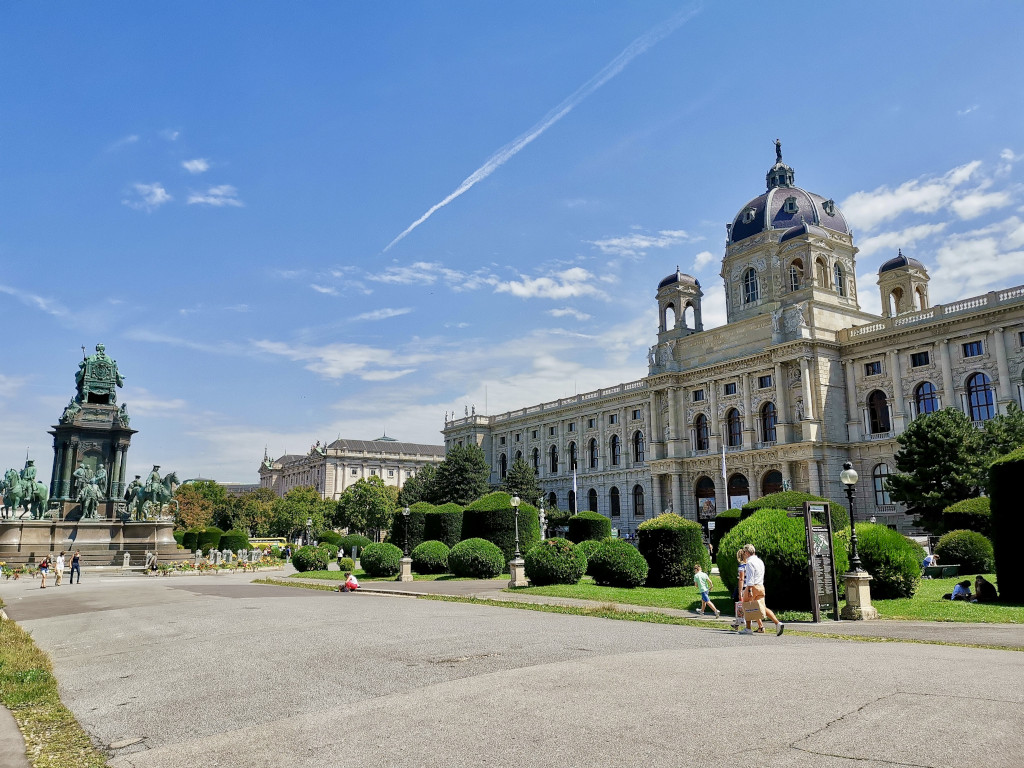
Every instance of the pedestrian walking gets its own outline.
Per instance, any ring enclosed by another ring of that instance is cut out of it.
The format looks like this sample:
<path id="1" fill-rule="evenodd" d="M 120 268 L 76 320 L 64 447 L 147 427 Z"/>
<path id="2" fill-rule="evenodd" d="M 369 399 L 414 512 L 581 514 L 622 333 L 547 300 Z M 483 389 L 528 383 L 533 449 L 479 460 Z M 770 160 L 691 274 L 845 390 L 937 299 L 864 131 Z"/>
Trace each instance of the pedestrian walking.
<path id="1" fill-rule="evenodd" d="M 81 557 L 80 550 L 76 550 L 72 556 L 69 583 L 74 585 L 75 581 L 75 574 L 78 573 L 78 581 L 80 584 L 81 576 Z"/>
<path id="2" fill-rule="evenodd" d="M 701 564 L 694 565 L 694 584 L 700 592 L 701 600 L 701 605 L 698 612 L 702 617 L 705 613 L 705 607 L 709 606 L 713 611 L 717 619 L 721 613 L 710 599 L 709 592 L 713 586 L 713 582 L 710 576 L 703 572 Z"/>
<path id="3" fill-rule="evenodd" d="M 744 606 L 746 628 L 739 634 L 752 634 L 751 623 L 752 616 L 757 616 L 758 632 L 763 634 L 764 628 L 762 617 L 765 616 L 775 623 L 777 637 L 783 633 L 785 626 L 765 604 L 765 591 L 764 584 L 765 566 L 763 562 L 756 554 L 755 547 L 751 544 L 747 544 L 742 548 L 746 555 L 746 562 Z M 747 612 L 752 604 L 754 609 Z"/>
<path id="4" fill-rule="evenodd" d="M 38 567 L 41 577 L 41 588 L 45 588 L 46 577 L 48 573 L 50 565 L 49 555 L 44 555 L 42 560 L 39 563 Z"/>
<path id="5" fill-rule="evenodd" d="M 65 553 L 61 551 L 55 561 L 55 578 L 54 585 L 57 586 L 61 585 L 65 566 Z"/>

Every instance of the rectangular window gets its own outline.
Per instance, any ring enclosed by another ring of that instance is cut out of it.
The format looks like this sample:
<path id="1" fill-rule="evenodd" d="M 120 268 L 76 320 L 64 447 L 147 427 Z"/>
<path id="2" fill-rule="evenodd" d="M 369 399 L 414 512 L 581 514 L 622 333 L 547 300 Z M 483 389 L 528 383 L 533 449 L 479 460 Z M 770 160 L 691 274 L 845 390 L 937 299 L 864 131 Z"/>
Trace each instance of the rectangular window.
<path id="1" fill-rule="evenodd" d="M 632 419 L 635 420 L 640 420 L 641 418 L 641 410 L 639 409 L 634 409 L 632 412 Z"/>
<path id="2" fill-rule="evenodd" d="M 575 423 L 571 421 L 568 425 L 568 431 L 571 432 L 575 432 Z"/>
<path id="3" fill-rule="evenodd" d="M 772 381 L 772 376 L 770 375 L 758 376 L 758 387 L 762 389 L 771 387 L 773 382 Z"/>
<path id="4" fill-rule="evenodd" d="M 388 472 L 388 476 L 393 478 L 395 473 L 394 470 L 389 469 Z"/>
<path id="5" fill-rule="evenodd" d="M 735 395 L 737 391 L 737 387 L 736 382 L 726 383 L 724 389 L 724 395 Z"/>
<path id="6" fill-rule="evenodd" d="M 615 414 L 611 414 L 610 416 L 609 414 L 609 424 L 616 424 L 618 421 L 617 416 L 619 415 Z"/>
<path id="7" fill-rule="evenodd" d="M 520 442 L 521 438 L 521 433 L 516 433 L 515 436 L 515 442 Z"/>
<path id="8" fill-rule="evenodd" d="M 701 390 L 695 390 L 693 393 L 693 402 L 700 402 L 705 400 L 705 392 L 702 388 Z"/>
<path id="9" fill-rule="evenodd" d="M 554 436 L 555 434 L 555 428 L 556 427 L 552 426 L 550 427 L 549 428 L 549 436 Z"/>
<path id="10" fill-rule="evenodd" d="M 501 445 L 505 445 L 506 443 L 506 438 L 505 436 L 501 436 L 500 439 L 500 443 Z"/>
<path id="11" fill-rule="evenodd" d="M 881 375 L 882 371 L 881 361 L 873 361 L 865 364 L 865 376 Z"/>
<path id="12" fill-rule="evenodd" d="M 533 429 L 531 435 L 532 439 L 537 439 L 538 433 L 538 431 Z"/>
<path id="13" fill-rule="evenodd" d="M 911 367 L 921 367 L 929 364 L 929 353 L 925 350 L 924 352 L 911 353 Z"/>
<path id="14" fill-rule="evenodd" d="M 372 476 L 376 476 L 377 474 L 377 470 L 375 469 L 371 469 L 371 474 Z"/>
<path id="15" fill-rule="evenodd" d="M 974 341 L 963 344 L 963 357 L 966 358 L 983 355 L 983 345 L 981 341 Z"/>
<path id="16" fill-rule="evenodd" d="M 353 476 L 357 476 L 358 474 L 358 469 L 356 468 L 352 468 L 351 471 L 351 475 Z"/>
<path id="17" fill-rule="evenodd" d="M 1023 348 L 1024 346 L 1024 331 L 1022 331 L 1018 333 L 1018 339 L 1019 343 Z"/>
<path id="18" fill-rule="evenodd" d="M 589 418 L 587 421 L 587 427 L 593 429 L 596 425 L 596 420 L 593 418 Z"/>

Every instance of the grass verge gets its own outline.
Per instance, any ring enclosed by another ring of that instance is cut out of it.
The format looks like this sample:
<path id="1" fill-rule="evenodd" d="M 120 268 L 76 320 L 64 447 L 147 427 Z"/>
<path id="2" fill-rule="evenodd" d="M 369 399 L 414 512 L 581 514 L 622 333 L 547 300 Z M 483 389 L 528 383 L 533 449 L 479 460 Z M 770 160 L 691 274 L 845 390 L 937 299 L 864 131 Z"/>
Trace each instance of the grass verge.
<path id="1" fill-rule="evenodd" d="M 36 647 L 30 635 L 11 620 L 0 620 L 0 700 L 12 713 L 25 739 L 28 758 L 33 768 L 102 768 L 107 765 L 105 756 L 96 749 L 73 715 L 60 700 L 50 660 L 46 654 Z"/>
<path id="2" fill-rule="evenodd" d="M 317 579 L 327 581 L 345 581 L 345 572 L 334 570 L 318 570 L 290 574 L 288 578 Z M 419 574 L 413 573 L 414 581 L 450 581 L 471 580 L 464 577 L 457 577 L 451 574 Z M 396 576 L 377 577 L 368 575 L 362 570 L 358 569 L 352 572 L 360 582 L 367 581 L 396 581 Z"/>

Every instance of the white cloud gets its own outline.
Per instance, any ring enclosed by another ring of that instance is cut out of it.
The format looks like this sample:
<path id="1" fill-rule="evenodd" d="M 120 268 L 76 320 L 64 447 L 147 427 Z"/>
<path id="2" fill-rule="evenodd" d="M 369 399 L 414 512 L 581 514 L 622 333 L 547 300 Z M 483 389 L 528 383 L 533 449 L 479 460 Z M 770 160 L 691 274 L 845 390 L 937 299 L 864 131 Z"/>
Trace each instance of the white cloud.
<path id="1" fill-rule="evenodd" d="M 322 294 L 334 296 L 339 296 L 338 292 L 336 288 L 329 286 L 325 286 L 317 284 L 311 284 L 310 286 L 313 290 Z"/>
<path id="2" fill-rule="evenodd" d="M 233 206 L 234 207 L 243 207 L 244 203 L 237 198 L 237 189 L 231 185 L 221 185 L 211 187 L 204 193 L 191 192 L 186 203 L 190 205 L 195 204 L 209 205 L 215 207 Z"/>
<path id="3" fill-rule="evenodd" d="M 520 298 L 538 298 L 563 299 L 590 295 L 599 298 L 606 298 L 605 294 L 590 282 L 595 278 L 591 273 L 579 266 L 552 275 L 535 278 L 523 277 L 519 280 L 513 280 L 499 283 L 494 290 L 499 293 L 509 293 Z"/>
<path id="4" fill-rule="evenodd" d="M 648 250 L 665 248 L 699 239 L 692 237 L 684 230 L 662 230 L 653 235 L 647 234 L 636 234 L 591 241 L 585 241 L 595 246 L 603 253 L 616 256 L 636 258 L 644 256 Z"/>
<path id="5" fill-rule="evenodd" d="M 421 353 L 407 353 L 359 344 L 337 343 L 318 346 L 263 340 L 253 341 L 254 349 L 303 363 L 305 368 L 329 379 L 341 379 L 353 375 L 363 379 L 379 381 L 391 379 L 413 372 L 417 364 L 433 359 L 433 355 Z"/>
<path id="6" fill-rule="evenodd" d="M 107 146 L 106 151 L 109 152 L 113 152 L 130 145 L 137 143 L 139 140 L 139 135 L 131 134 L 118 139 Z"/>
<path id="7" fill-rule="evenodd" d="M 1003 288 L 1014 282 L 1019 282 L 1024 268 L 1024 223 L 1016 215 L 979 229 L 952 235 L 945 239 L 936 252 L 935 260 L 937 267 L 932 271 L 929 292 L 932 303 L 941 303 L 999 288 Z"/>
<path id="8" fill-rule="evenodd" d="M 26 305 L 57 318 L 66 318 L 71 314 L 65 307 L 55 300 L 40 296 L 27 291 L 18 289 L 7 285 L 0 284 L 0 293 L 10 295 Z"/>
<path id="9" fill-rule="evenodd" d="M 210 166 L 208 160 L 204 158 L 194 158 L 196 159 L 187 160 L 182 162 L 182 167 L 190 173 L 193 174 L 200 174 L 208 170 Z"/>
<path id="10" fill-rule="evenodd" d="M 702 251 L 695 256 L 693 266 L 694 271 L 699 271 L 715 260 L 716 256 L 709 251 Z"/>
<path id="11" fill-rule="evenodd" d="M 980 107 L 976 104 L 961 110 L 957 110 L 957 116 L 965 116 L 975 111 Z"/>
<path id="12" fill-rule="evenodd" d="M 186 409 L 188 404 L 185 400 L 178 398 L 171 398 L 158 396 L 141 387 L 126 387 L 124 391 L 119 397 L 128 407 L 130 416 L 144 415 L 148 418 L 155 417 L 161 417 L 180 418 L 180 412 Z"/>
<path id="13" fill-rule="evenodd" d="M 859 249 L 858 258 L 865 259 L 880 251 L 890 251 L 892 256 L 900 249 L 909 249 L 919 242 L 942 232 L 948 227 L 946 222 L 932 224 L 924 224 L 913 226 L 897 231 L 883 232 L 873 236 L 859 240 L 857 244 Z"/>
<path id="14" fill-rule="evenodd" d="M 1024 159 L 1024 154 L 1015 154 L 1014 151 L 1008 148 L 1004 148 L 999 155 L 1001 159 L 1007 162 L 1016 162 Z"/>
<path id="15" fill-rule="evenodd" d="M 171 201 L 173 198 L 158 181 L 151 184 L 135 183 L 132 188 L 136 197 L 122 199 L 122 204 L 133 209 L 150 212 Z"/>
<path id="16" fill-rule="evenodd" d="M 413 311 L 411 307 L 404 308 L 383 308 L 363 313 L 352 318 L 353 320 L 358 321 L 364 320 L 371 321 L 382 320 L 407 314 Z"/>
<path id="17" fill-rule="evenodd" d="M 951 208 L 961 219 L 968 220 L 976 218 L 991 210 L 1007 206 L 1013 201 L 1010 195 L 1007 191 L 1001 191 L 985 193 L 980 191 L 976 191 L 967 194 L 951 202 Z"/>
<path id="18" fill-rule="evenodd" d="M 498 283 L 498 278 L 483 269 L 468 273 L 448 268 L 437 262 L 416 262 L 410 265 L 398 265 L 390 266 L 379 272 L 373 273 L 366 273 L 365 278 L 370 281 L 405 285 L 417 284 L 430 285 L 440 282 L 457 291 L 474 290 Z"/>
<path id="19" fill-rule="evenodd" d="M 180 135 L 180 131 L 173 129 L 164 129 L 159 132 L 159 137 L 165 140 L 172 142 L 177 140 Z"/>
<path id="20" fill-rule="evenodd" d="M 554 317 L 572 317 L 580 321 L 590 320 L 592 317 L 591 315 L 569 307 L 553 309 L 546 311 Z"/>

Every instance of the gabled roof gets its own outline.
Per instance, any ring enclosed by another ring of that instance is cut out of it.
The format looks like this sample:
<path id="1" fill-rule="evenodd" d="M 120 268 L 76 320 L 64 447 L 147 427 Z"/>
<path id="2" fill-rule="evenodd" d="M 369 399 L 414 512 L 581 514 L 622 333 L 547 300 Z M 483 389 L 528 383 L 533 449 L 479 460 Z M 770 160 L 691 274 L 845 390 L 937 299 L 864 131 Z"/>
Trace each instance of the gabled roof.
<path id="1" fill-rule="evenodd" d="M 345 452 L 356 452 L 382 454 L 416 454 L 437 456 L 444 457 L 446 448 L 442 445 L 434 445 L 416 444 L 397 441 L 392 439 L 367 441 L 361 440 L 340 439 L 333 442 L 328 446 L 328 450 L 335 450 Z"/>

